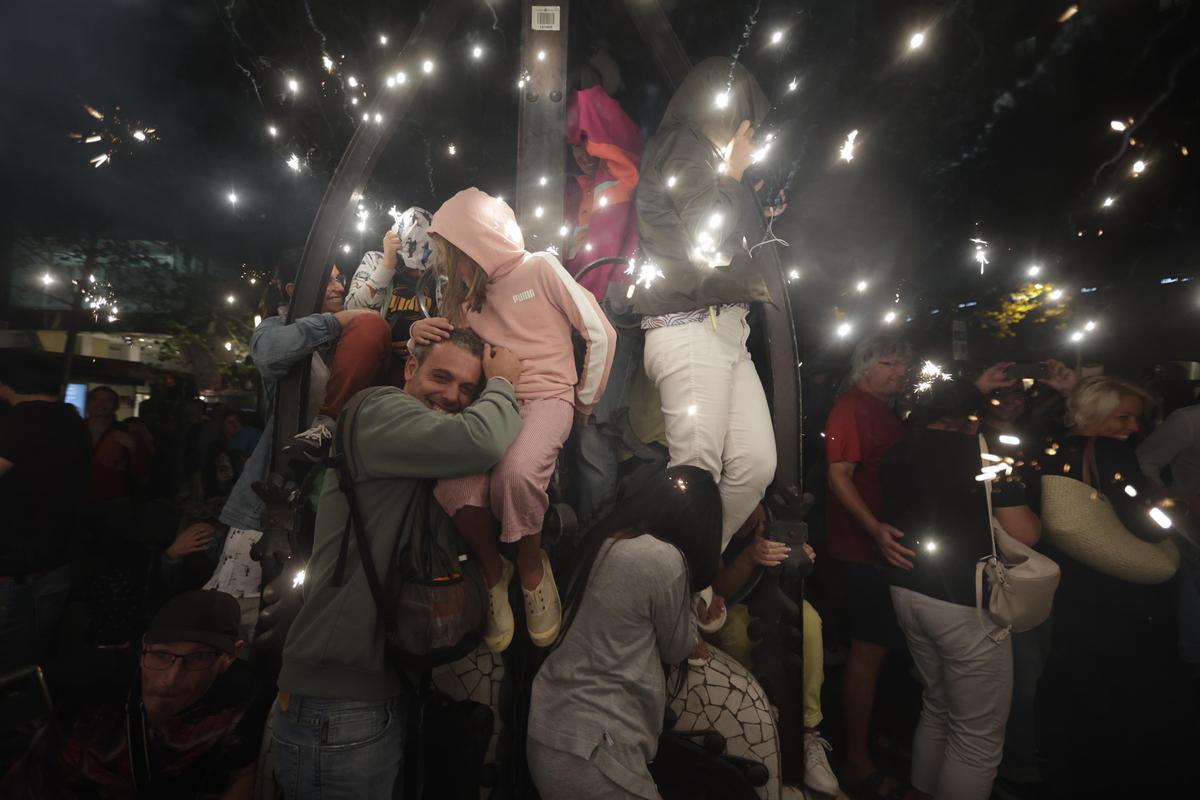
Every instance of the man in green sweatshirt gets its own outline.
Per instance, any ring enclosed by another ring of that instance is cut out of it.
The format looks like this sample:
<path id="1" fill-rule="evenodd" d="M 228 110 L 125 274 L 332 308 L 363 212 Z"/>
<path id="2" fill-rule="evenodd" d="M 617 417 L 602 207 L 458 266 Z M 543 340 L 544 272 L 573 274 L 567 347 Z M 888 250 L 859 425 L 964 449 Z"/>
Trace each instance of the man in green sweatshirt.
<path id="1" fill-rule="evenodd" d="M 276 778 L 288 800 L 315 799 L 389 800 L 401 775 L 408 699 L 403 680 L 385 657 L 384 629 L 366 580 L 354 538 L 350 538 L 343 585 L 334 585 L 333 576 L 349 510 L 335 473 L 325 481 L 317 518 L 313 554 L 306 568 L 305 603 L 290 630 L 284 648 L 273 734 Z M 407 502 L 420 479 L 464 476 L 487 471 L 500 459 L 522 427 L 513 391 L 521 366 L 512 351 L 487 345 L 467 329 L 456 329 L 447 341 L 414 350 L 406 365 L 406 388 L 377 390 L 359 409 L 352 446 L 357 493 L 375 565 L 388 564 L 398 538 L 411 533 L 400 528 Z"/>

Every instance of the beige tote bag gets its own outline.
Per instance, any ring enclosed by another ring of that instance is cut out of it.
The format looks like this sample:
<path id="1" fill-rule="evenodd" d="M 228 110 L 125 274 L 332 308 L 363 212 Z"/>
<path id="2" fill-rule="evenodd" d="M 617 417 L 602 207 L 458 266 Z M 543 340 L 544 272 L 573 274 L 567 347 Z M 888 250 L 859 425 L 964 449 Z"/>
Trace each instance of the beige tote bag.
<path id="1" fill-rule="evenodd" d="M 1172 578 L 1179 568 L 1180 555 L 1174 541 L 1149 542 L 1131 533 L 1121 522 L 1108 498 L 1092 483 L 1098 484 L 1093 442 L 1089 442 L 1085 452 L 1082 481 L 1059 475 L 1043 475 L 1042 480 L 1042 516 L 1044 536 L 1057 548 L 1078 561 L 1106 575 L 1136 584 L 1160 584 Z"/>

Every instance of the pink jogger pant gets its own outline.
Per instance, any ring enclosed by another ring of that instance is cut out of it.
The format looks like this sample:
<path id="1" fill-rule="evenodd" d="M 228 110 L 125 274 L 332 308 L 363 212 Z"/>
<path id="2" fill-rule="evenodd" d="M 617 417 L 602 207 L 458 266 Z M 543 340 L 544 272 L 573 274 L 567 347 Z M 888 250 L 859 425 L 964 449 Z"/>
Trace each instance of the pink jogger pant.
<path id="1" fill-rule="evenodd" d="M 559 453 L 571 429 L 573 421 L 573 405 L 561 399 L 521 401 L 518 409 L 524 425 L 513 443 L 490 472 L 466 477 L 440 480 L 435 489 L 435 497 L 449 515 L 453 515 L 466 506 L 489 508 L 500 522 L 502 542 L 515 542 L 525 537 L 540 533 L 549 501 L 546 490 L 553 474 Z"/>

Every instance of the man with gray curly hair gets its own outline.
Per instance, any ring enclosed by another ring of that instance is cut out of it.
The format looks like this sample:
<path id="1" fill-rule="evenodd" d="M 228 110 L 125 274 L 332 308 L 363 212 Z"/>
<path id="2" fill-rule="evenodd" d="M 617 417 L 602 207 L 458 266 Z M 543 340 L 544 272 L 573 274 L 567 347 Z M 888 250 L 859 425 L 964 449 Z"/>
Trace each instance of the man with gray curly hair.
<path id="1" fill-rule="evenodd" d="M 828 466 L 827 533 L 830 559 L 838 564 L 846 587 L 851 646 L 846 664 L 843 696 L 846 732 L 846 762 L 843 775 L 843 785 L 871 787 L 880 794 L 882 779 L 868 750 L 869 728 L 878 676 L 888 650 L 904 641 L 894 614 L 884 570 L 887 563 L 909 570 L 913 553 L 899 543 L 904 533 L 878 519 L 884 509 L 879 473 L 886 451 L 905 437 L 904 429 L 892 406 L 905 389 L 913 349 L 908 341 L 893 334 L 880 334 L 861 341 L 851 356 L 851 371 L 843 385 L 844 391 L 829 415 L 824 435 Z"/>

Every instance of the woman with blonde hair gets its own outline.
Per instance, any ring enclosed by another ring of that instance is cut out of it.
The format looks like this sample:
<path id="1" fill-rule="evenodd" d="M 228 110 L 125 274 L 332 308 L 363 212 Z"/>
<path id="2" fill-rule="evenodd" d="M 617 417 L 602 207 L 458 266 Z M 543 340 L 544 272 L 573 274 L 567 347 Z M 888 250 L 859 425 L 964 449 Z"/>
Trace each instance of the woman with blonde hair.
<path id="1" fill-rule="evenodd" d="M 1045 739 L 1038 744 L 1049 762 L 1046 777 L 1050 796 L 1172 796 L 1186 760 L 1180 748 L 1188 738 L 1180 711 L 1189 708 L 1190 690 L 1176 654 L 1175 579 L 1157 583 L 1135 582 L 1067 554 L 1068 542 L 1057 532 L 1073 514 L 1057 508 L 1054 482 L 1068 477 L 1090 485 L 1092 502 L 1108 502 L 1124 530 L 1088 531 L 1111 548 L 1124 551 L 1161 541 L 1165 533 L 1148 514 L 1151 489 L 1140 470 L 1131 436 L 1138 432 L 1152 396 L 1136 383 L 1104 375 L 1080 379 L 1067 397 L 1067 436 L 1049 443 L 1042 457 L 1044 551 L 1061 567 L 1061 580 L 1054 602 L 1051 648 L 1039 690 L 1039 722 Z"/>

